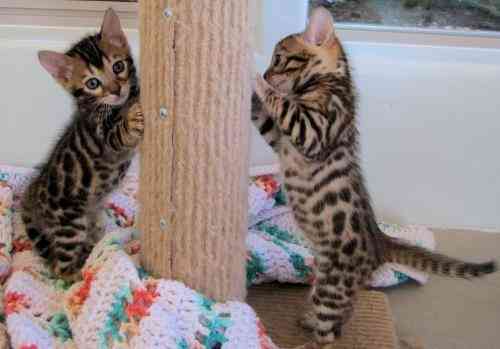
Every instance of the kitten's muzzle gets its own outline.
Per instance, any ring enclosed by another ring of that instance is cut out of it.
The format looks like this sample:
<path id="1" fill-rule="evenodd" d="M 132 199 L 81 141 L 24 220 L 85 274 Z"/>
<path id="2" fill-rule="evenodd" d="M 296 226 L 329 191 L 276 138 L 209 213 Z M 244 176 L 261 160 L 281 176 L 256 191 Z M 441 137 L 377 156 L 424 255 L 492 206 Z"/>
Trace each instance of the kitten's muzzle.
<path id="1" fill-rule="evenodd" d="M 113 87 L 110 91 L 110 95 L 121 96 L 121 90 L 122 90 L 121 86 L 117 85 Z"/>

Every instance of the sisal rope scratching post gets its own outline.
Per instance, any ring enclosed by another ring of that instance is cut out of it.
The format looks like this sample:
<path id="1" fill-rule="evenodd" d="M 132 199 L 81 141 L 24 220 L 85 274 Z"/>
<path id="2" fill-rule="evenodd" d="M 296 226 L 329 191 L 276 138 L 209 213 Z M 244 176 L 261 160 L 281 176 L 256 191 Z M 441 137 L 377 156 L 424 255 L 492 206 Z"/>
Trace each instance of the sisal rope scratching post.
<path id="1" fill-rule="evenodd" d="M 243 300 L 246 294 L 245 275 L 246 255 L 245 240 L 247 220 L 248 142 L 250 103 L 248 2 L 239 0 L 140 0 L 141 82 L 141 101 L 146 121 L 144 141 L 141 148 L 140 201 L 139 227 L 142 232 L 142 262 L 145 269 L 156 276 L 178 280 L 216 300 Z"/>

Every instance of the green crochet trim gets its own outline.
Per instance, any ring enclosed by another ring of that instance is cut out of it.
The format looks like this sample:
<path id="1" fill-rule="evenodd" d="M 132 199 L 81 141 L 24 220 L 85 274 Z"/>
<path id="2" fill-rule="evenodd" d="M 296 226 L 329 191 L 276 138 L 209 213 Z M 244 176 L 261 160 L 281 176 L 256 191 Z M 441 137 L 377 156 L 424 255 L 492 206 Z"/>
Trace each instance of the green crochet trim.
<path id="1" fill-rule="evenodd" d="M 108 337 L 112 336 L 111 337 L 113 341 L 123 342 L 124 338 L 119 332 L 120 325 L 124 322 L 128 322 L 128 317 L 125 311 L 125 307 L 128 302 L 132 301 L 132 295 L 130 287 L 125 286 L 114 296 L 114 301 L 111 306 L 111 310 L 108 314 L 102 330 L 99 334 L 99 341 L 100 339 L 99 347 L 103 349 L 108 349 Z"/>
<path id="2" fill-rule="evenodd" d="M 307 266 L 304 259 L 301 255 L 295 253 L 291 253 L 290 255 L 290 259 L 295 270 L 295 271 L 299 278 L 304 279 L 308 278 L 311 275 L 312 271 L 311 267 Z"/>
<path id="3" fill-rule="evenodd" d="M 141 280 L 148 278 L 150 276 L 148 272 L 143 268 L 141 267 L 137 267 L 137 269 L 138 275 Z"/>
<path id="4" fill-rule="evenodd" d="M 46 279 L 56 290 L 61 291 L 65 291 L 69 289 L 72 286 L 73 282 L 66 281 L 55 276 L 54 274 L 49 271 L 44 270 L 40 270 L 39 273 L 42 277 Z"/>
<path id="5" fill-rule="evenodd" d="M 72 334 L 67 316 L 63 313 L 55 313 L 49 323 L 49 327 L 48 330 L 51 335 L 60 339 L 63 343 L 72 338 Z"/>
<path id="6" fill-rule="evenodd" d="M 262 222 L 264 223 L 258 223 L 257 228 L 262 231 L 263 231 L 268 234 L 274 238 L 273 243 L 275 238 L 276 239 L 289 243 L 298 244 L 300 244 L 299 240 L 287 230 L 280 229 L 280 227 L 274 224 L 270 224 Z"/>
<path id="7" fill-rule="evenodd" d="M 246 272 L 246 283 L 248 288 L 255 281 L 259 275 L 263 274 L 265 270 L 264 265 L 260 256 L 254 252 L 250 252 L 250 260 L 247 261 Z"/>
<path id="8" fill-rule="evenodd" d="M 186 339 L 183 338 L 183 339 L 177 341 L 177 349 L 189 349 L 189 345 Z"/>
<path id="9" fill-rule="evenodd" d="M 287 199 L 285 194 L 283 190 L 281 188 L 276 195 L 275 198 L 276 205 L 283 205 L 283 206 L 287 204 Z"/>
<path id="10" fill-rule="evenodd" d="M 399 283 L 403 283 L 409 280 L 409 277 L 407 275 L 395 270 L 393 270 L 394 275 Z"/>
<path id="11" fill-rule="evenodd" d="M 204 334 L 200 332 L 195 333 L 197 339 L 206 349 L 219 348 L 228 340 L 225 335 L 226 329 L 232 325 L 229 313 L 217 313 L 213 308 L 214 302 L 203 295 L 199 295 L 199 302 L 202 314 L 199 317 L 200 324 L 208 330 L 208 334 Z"/>
<path id="12" fill-rule="evenodd" d="M 212 311 L 212 307 L 215 303 L 214 301 L 200 294 L 199 296 L 200 298 L 200 305 L 202 308 L 203 309 L 209 312 Z"/>
<path id="13" fill-rule="evenodd" d="M 58 279 L 55 281 L 55 285 L 54 285 L 57 290 L 64 291 L 68 290 L 72 285 L 73 283 L 62 279 Z"/>
<path id="14" fill-rule="evenodd" d="M 112 239 L 111 237 L 107 243 L 108 246 L 116 246 L 120 248 L 122 248 L 122 244 L 121 243 L 117 238 L 113 237 Z"/>
<path id="15" fill-rule="evenodd" d="M 312 272 L 312 268 L 306 265 L 303 256 L 292 251 L 286 244 L 289 243 L 300 245 L 299 240 L 288 231 L 281 229 L 276 225 L 264 223 L 257 224 L 258 229 L 271 237 L 271 241 L 275 244 L 280 247 L 289 255 L 289 259 L 294 268 L 296 274 L 298 278 L 305 280 Z"/>

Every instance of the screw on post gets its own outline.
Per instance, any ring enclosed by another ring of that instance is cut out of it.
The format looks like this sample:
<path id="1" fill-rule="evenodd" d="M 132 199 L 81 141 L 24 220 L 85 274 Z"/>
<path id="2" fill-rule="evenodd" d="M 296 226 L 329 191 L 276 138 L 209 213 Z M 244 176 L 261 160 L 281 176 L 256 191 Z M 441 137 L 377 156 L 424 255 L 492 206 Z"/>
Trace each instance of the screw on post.
<path id="1" fill-rule="evenodd" d="M 165 231 L 167 228 L 167 223 L 165 219 L 163 218 L 161 218 L 160 221 L 160 229 L 161 231 Z"/>
<path id="2" fill-rule="evenodd" d="M 162 120 L 166 119 L 168 115 L 168 111 L 166 107 L 161 107 L 159 111 L 159 115 Z"/>
<path id="3" fill-rule="evenodd" d="M 167 8 L 164 9 L 163 14 L 166 18 L 172 17 L 173 15 L 173 13 L 171 9 L 167 7 Z"/>

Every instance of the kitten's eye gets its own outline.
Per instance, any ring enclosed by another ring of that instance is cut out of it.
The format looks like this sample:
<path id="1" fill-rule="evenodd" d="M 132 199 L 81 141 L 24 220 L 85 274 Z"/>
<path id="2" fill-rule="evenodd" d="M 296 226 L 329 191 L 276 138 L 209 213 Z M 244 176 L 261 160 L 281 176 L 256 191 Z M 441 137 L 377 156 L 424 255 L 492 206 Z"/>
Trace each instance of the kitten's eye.
<path id="1" fill-rule="evenodd" d="M 96 78 L 92 78 L 88 80 L 87 80 L 85 84 L 87 88 L 91 89 L 89 90 L 94 90 L 98 88 L 101 84 L 99 80 Z"/>
<path id="2" fill-rule="evenodd" d="M 125 69 L 125 63 L 123 61 L 119 61 L 115 63 L 114 63 L 112 67 L 114 73 L 118 75 L 118 74 L 122 73 Z"/>
<path id="3" fill-rule="evenodd" d="M 274 66 L 278 66 L 281 60 L 281 55 L 277 54 L 275 57 L 274 64 Z"/>

